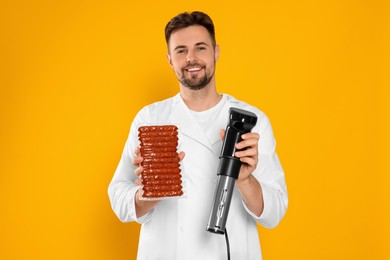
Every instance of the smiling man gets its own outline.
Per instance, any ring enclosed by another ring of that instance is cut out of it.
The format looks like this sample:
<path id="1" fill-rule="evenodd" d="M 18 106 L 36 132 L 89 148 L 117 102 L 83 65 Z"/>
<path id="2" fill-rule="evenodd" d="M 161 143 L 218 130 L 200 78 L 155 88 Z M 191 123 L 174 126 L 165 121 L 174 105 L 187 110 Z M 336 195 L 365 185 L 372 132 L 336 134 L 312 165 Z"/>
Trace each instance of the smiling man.
<path id="1" fill-rule="evenodd" d="M 108 189 L 111 205 L 120 220 L 124 222 L 136 221 L 142 225 L 138 250 L 138 259 L 227 259 L 224 237 L 207 232 L 206 227 L 209 216 L 216 183 L 216 176 L 222 144 L 223 130 L 228 122 L 228 112 L 231 107 L 247 110 L 256 114 L 258 121 L 252 132 L 242 136 L 243 140 L 235 146 L 239 150 L 235 155 L 242 163 L 232 200 L 226 227 L 229 231 L 230 241 L 230 248 L 232 259 L 261 259 L 261 249 L 256 223 L 271 228 L 277 226 L 285 214 L 288 202 L 284 173 L 275 151 L 275 142 L 270 122 L 264 113 L 255 107 L 236 99 L 229 95 L 218 93 L 215 81 L 215 66 L 220 54 L 220 47 L 216 44 L 214 26 L 209 16 L 201 12 L 179 14 L 170 20 L 165 29 L 165 35 L 168 48 L 167 59 L 178 79 L 180 91 L 176 96 L 147 106 L 139 111 L 132 124 L 122 157 Z M 140 200 L 138 194 L 141 181 L 138 177 L 143 170 L 138 138 L 138 126 L 149 123 L 166 125 L 171 124 L 178 126 L 180 133 L 179 158 L 181 162 L 182 178 L 186 193 L 182 198 L 153 201 Z"/>
<path id="2" fill-rule="evenodd" d="M 206 28 L 202 26 L 194 25 L 181 30 L 172 34 L 169 41 L 169 52 L 167 56 L 170 64 L 174 70 L 180 82 L 181 90 L 186 87 L 192 90 L 198 90 L 207 86 L 208 84 L 215 85 L 214 79 L 215 65 L 219 55 L 219 46 L 216 46 L 209 35 Z"/>

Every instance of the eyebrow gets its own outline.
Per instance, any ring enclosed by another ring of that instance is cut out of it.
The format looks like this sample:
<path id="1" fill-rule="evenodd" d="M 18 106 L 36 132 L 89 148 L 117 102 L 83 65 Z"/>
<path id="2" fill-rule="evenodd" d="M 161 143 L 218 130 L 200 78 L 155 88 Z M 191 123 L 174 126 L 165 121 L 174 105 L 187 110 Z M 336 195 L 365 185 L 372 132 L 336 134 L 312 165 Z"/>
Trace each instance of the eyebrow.
<path id="1" fill-rule="evenodd" d="M 209 46 L 207 43 L 203 42 L 199 42 L 194 45 L 197 46 L 204 45 Z"/>
<path id="2" fill-rule="evenodd" d="M 179 45 L 175 47 L 174 50 L 185 48 L 187 48 L 187 46 L 185 45 Z M 204 45 L 209 46 L 207 43 L 203 42 L 199 42 L 195 44 L 195 46 L 199 46 Z"/>
<path id="3" fill-rule="evenodd" d="M 179 45 L 175 47 L 174 50 L 185 48 L 188 46 L 183 45 Z"/>

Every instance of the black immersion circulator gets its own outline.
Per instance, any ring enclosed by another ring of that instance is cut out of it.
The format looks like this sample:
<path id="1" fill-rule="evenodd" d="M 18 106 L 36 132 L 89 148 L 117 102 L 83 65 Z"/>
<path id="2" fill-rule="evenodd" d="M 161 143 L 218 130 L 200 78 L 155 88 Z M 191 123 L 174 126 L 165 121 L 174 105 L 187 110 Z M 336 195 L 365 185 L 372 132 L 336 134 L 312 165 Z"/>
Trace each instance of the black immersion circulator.
<path id="1" fill-rule="evenodd" d="M 220 162 L 217 174 L 219 178 L 215 192 L 209 220 L 207 227 L 207 231 L 219 234 L 224 234 L 228 214 L 234 188 L 235 180 L 238 178 L 241 165 L 241 161 L 237 158 L 234 155 L 236 151 L 235 145 L 242 140 L 241 136 L 246 133 L 250 132 L 252 128 L 256 125 L 257 117 L 254 113 L 242 109 L 234 108 L 229 108 L 229 122 L 226 129 L 220 158 Z"/>

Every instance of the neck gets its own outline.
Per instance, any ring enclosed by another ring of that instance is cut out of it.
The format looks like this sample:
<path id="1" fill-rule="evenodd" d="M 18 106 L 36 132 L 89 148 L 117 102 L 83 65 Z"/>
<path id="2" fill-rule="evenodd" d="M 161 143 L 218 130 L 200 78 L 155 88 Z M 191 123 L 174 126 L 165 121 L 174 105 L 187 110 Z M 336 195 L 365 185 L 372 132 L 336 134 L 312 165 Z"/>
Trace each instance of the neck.
<path id="1" fill-rule="evenodd" d="M 184 86 L 180 85 L 180 93 L 185 103 L 188 107 L 190 109 L 198 112 L 207 110 L 211 108 L 217 104 L 220 100 L 221 99 L 221 95 L 217 93 L 215 86 L 216 85 L 209 85 L 199 90 L 192 90 Z"/>

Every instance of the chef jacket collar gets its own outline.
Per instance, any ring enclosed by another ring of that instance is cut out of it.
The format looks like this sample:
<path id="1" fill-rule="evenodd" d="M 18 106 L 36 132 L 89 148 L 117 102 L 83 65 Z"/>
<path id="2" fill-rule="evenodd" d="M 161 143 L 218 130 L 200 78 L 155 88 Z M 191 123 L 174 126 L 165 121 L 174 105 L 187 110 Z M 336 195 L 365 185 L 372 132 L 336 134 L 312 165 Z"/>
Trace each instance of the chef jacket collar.
<path id="1" fill-rule="evenodd" d="M 172 120 L 178 124 L 180 129 L 179 131 L 184 135 L 189 137 L 203 145 L 211 151 L 213 152 L 212 145 L 221 140 L 220 139 L 219 132 L 221 128 L 225 128 L 227 123 L 228 117 L 227 110 L 239 102 L 233 97 L 229 95 L 223 94 L 227 96 L 227 102 L 222 109 L 222 113 L 217 117 L 215 121 L 210 127 L 215 129 L 213 130 L 216 134 L 209 136 L 208 137 L 196 120 L 187 106 L 179 93 L 173 97 L 172 112 Z"/>

